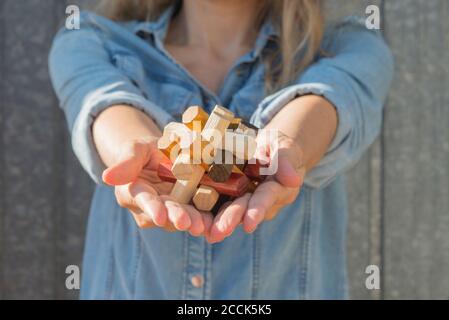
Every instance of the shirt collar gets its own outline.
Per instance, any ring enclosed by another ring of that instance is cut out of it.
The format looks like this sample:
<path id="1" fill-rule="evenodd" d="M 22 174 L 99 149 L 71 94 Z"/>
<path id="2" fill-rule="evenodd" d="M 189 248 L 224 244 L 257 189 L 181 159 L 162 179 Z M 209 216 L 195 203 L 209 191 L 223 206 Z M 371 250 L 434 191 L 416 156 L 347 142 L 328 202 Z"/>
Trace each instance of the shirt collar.
<path id="1" fill-rule="evenodd" d="M 176 6 L 171 6 L 162 13 L 156 21 L 150 21 L 140 22 L 135 26 L 134 30 L 133 30 L 135 34 L 144 33 L 151 34 L 158 38 L 162 41 L 164 40 L 172 17 L 175 12 Z"/>
<path id="2" fill-rule="evenodd" d="M 157 38 L 162 43 L 163 43 L 172 17 L 179 8 L 180 2 L 176 4 L 169 7 L 161 14 L 157 20 L 154 21 L 138 22 L 133 31 L 136 34 L 143 33 L 150 34 Z M 274 40 L 279 37 L 279 33 L 272 23 L 271 19 L 266 19 L 262 26 L 260 30 L 253 49 L 250 55 L 251 60 L 255 59 L 261 54 L 262 50 L 266 47 L 269 42 Z"/>

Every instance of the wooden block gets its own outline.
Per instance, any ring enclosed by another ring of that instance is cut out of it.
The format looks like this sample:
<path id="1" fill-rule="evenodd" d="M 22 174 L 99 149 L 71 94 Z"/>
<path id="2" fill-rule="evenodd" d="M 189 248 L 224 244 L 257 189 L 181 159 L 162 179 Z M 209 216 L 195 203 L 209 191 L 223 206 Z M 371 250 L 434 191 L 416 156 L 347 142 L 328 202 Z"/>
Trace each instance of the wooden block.
<path id="1" fill-rule="evenodd" d="M 177 179 L 175 177 L 171 171 L 172 163 L 173 162 L 168 161 L 163 161 L 159 164 L 157 173 L 160 179 L 167 182 L 175 183 Z"/>
<path id="2" fill-rule="evenodd" d="M 259 129 L 255 126 L 251 124 L 248 122 L 241 120 L 238 125 L 234 130 L 237 133 L 242 133 L 244 134 L 253 136 L 254 138 L 258 136 L 257 135 Z"/>
<path id="3" fill-rule="evenodd" d="M 209 142 L 213 142 L 221 144 L 222 140 L 227 128 L 233 119 L 235 115 L 230 111 L 222 107 L 217 105 L 213 110 L 207 121 L 201 134 L 204 140 Z M 218 135 L 217 134 L 221 135 L 220 141 L 215 141 L 214 136 Z"/>
<path id="4" fill-rule="evenodd" d="M 188 108 L 187 108 L 185 112 L 183 113 L 182 118 L 182 122 L 190 129 L 196 131 L 201 132 L 205 125 L 207 121 L 209 116 L 208 115 L 201 107 L 197 106 L 192 106 Z"/>
<path id="5" fill-rule="evenodd" d="M 252 158 L 255 152 L 257 147 L 257 143 L 255 137 L 246 134 L 227 131 L 225 134 L 223 146 L 224 149 L 231 152 L 238 158 L 246 160 Z"/>
<path id="6" fill-rule="evenodd" d="M 181 123 L 175 122 L 169 122 L 164 128 L 163 132 L 163 136 L 167 136 L 170 137 L 174 135 L 172 140 L 175 140 L 175 138 L 180 138 L 184 135 L 188 135 L 191 130 L 188 127 Z"/>
<path id="7" fill-rule="evenodd" d="M 232 131 L 236 130 L 239 126 L 241 124 L 242 120 L 241 118 L 234 118 L 229 125 L 227 129 Z"/>
<path id="8" fill-rule="evenodd" d="M 246 175 L 239 173 L 235 173 L 233 172 L 227 181 L 223 183 L 216 182 L 206 175 L 203 175 L 200 181 L 201 185 L 209 186 L 214 188 L 218 193 L 234 197 L 242 196 L 248 189 L 250 181 Z M 164 161 L 159 164 L 158 170 L 158 175 L 161 180 L 169 182 L 178 182 L 171 171 L 171 162 Z M 195 188 L 194 192 L 197 190 Z M 197 168 L 198 166 L 194 167 Z"/>
<path id="9" fill-rule="evenodd" d="M 181 123 L 171 122 L 164 129 L 163 135 L 161 139 L 161 147 L 165 147 L 162 150 L 166 155 L 173 150 L 173 155 L 175 156 L 170 157 L 170 161 L 175 161 L 177 155 L 179 154 L 180 150 L 190 149 L 190 154 L 194 164 L 202 164 L 202 151 L 203 147 L 206 143 L 201 141 L 201 133 L 199 132 L 190 130 L 188 127 Z M 174 150 L 172 149 L 166 150 L 170 145 L 174 140 L 179 146 L 179 150 L 178 148 Z M 204 167 L 207 169 L 207 166 Z"/>
<path id="10" fill-rule="evenodd" d="M 218 182 L 226 182 L 229 178 L 232 172 L 232 170 L 234 166 L 231 164 L 212 164 L 209 169 L 208 175 L 213 181 Z"/>
<path id="11" fill-rule="evenodd" d="M 253 192 L 255 191 L 257 187 L 260 183 L 259 181 L 253 181 L 255 180 L 251 181 L 250 182 L 248 186 L 247 192 L 251 193 L 255 193 Z"/>
<path id="12" fill-rule="evenodd" d="M 175 200 L 182 204 L 188 204 L 191 200 L 195 193 L 197 189 L 197 187 L 205 173 L 205 169 L 199 165 L 195 165 L 193 172 L 190 176 L 188 180 L 177 180 L 170 194 Z"/>
<path id="13" fill-rule="evenodd" d="M 174 161 L 178 155 L 180 151 L 180 147 L 177 141 L 172 141 L 169 136 L 163 136 L 158 139 L 158 149 L 162 151 L 166 157 L 172 161 Z"/>
<path id="14" fill-rule="evenodd" d="M 174 162 L 172 167 L 171 170 L 176 179 L 183 180 L 188 180 L 194 171 L 195 164 L 193 164 L 190 156 L 190 152 L 183 150 L 178 156 Z"/>
<path id="15" fill-rule="evenodd" d="M 209 167 L 208 175 L 213 181 L 218 182 L 223 182 L 227 181 L 231 174 L 234 166 L 234 161 L 235 157 L 231 152 L 224 150 L 217 150 L 214 160 L 214 163 Z"/>
<path id="16" fill-rule="evenodd" d="M 242 174 L 248 161 L 237 158 L 230 152 L 226 150 L 217 150 L 216 156 L 213 164 L 209 167 L 208 174 L 210 178 L 216 182 L 224 182 L 228 179 L 232 172 Z"/>
<path id="17" fill-rule="evenodd" d="M 234 172 L 238 172 L 243 173 L 246 166 L 248 162 L 249 161 L 245 160 L 235 157 L 235 155 L 234 154 L 233 163 L 234 161 L 234 166 L 233 168 Z M 238 170 L 235 170 L 236 169 Z"/>
<path id="18" fill-rule="evenodd" d="M 257 163 L 251 164 L 247 164 L 243 172 L 246 176 L 253 180 L 260 181 L 262 181 L 267 177 L 260 174 L 260 168 L 263 167 L 267 167 L 268 165 L 269 164 L 263 165 L 258 161 L 255 162 Z"/>
<path id="19" fill-rule="evenodd" d="M 200 186 L 197 190 L 192 200 L 195 206 L 198 210 L 206 211 L 210 211 L 215 205 L 219 197 L 219 195 L 217 191 L 213 188 L 208 186 L 200 185 Z"/>
<path id="20" fill-rule="evenodd" d="M 218 193 L 234 197 L 238 197 L 246 193 L 250 180 L 243 174 L 235 173 L 231 173 L 231 175 L 227 181 L 222 183 L 213 181 L 210 177 L 206 175 L 202 178 L 201 183 L 203 185 L 209 186 L 214 188 Z"/>
<path id="21" fill-rule="evenodd" d="M 259 130 L 257 127 L 243 120 L 240 121 L 236 123 L 231 122 L 231 123 L 228 128 L 229 129 L 237 133 L 240 133 L 252 136 L 252 137 L 256 138 Z"/>

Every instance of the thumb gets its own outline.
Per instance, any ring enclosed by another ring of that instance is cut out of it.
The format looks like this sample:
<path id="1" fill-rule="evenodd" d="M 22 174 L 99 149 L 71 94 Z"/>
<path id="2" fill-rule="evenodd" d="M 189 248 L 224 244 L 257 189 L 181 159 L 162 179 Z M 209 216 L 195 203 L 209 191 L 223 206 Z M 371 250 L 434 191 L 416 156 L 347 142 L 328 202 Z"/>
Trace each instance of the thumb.
<path id="1" fill-rule="evenodd" d="M 115 164 L 106 169 L 103 173 L 102 178 L 105 183 L 112 186 L 122 185 L 130 183 L 136 180 L 145 165 L 149 160 L 150 150 L 149 144 L 144 142 L 133 142 L 125 145 L 119 157 L 120 160 Z"/>
<path id="2" fill-rule="evenodd" d="M 290 148 L 286 149 L 282 148 L 278 150 L 278 169 L 275 176 L 277 181 L 286 187 L 297 188 L 301 186 L 303 182 L 305 173 L 305 167 L 302 165 L 300 152 L 295 152 L 295 150 Z"/>

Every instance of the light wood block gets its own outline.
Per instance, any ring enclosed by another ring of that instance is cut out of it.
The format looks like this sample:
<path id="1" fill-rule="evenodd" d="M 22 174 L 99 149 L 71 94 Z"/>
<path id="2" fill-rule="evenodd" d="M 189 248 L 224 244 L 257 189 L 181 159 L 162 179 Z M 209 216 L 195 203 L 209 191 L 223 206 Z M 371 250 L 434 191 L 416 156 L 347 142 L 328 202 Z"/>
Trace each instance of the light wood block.
<path id="1" fill-rule="evenodd" d="M 191 106 L 183 113 L 182 118 L 182 122 L 190 129 L 199 132 L 201 132 L 205 125 L 209 117 L 209 116 L 201 107 L 197 106 Z"/>
<path id="2" fill-rule="evenodd" d="M 179 154 L 181 148 L 180 147 L 177 141 L 172 141 L 169 136 L 163 136 L 158 139 L 158 149 L 168 158 L 172 161 L 176 161 L 175 160 Z"/>
<path id="3" fill-rule="evenodd" d="M 193 171 L 188 180 L 177 180 L 170 194 L 175 200 L 182 204 L 188 204 L 191 200 L 195 193 L 197 189 L 197 187 L 201 180 L 206 170 L 200 165 L 195 165 Z"/>
<path id="4" fill-rule="evenodd" d="M 209 142 L 221 144 L 223 138 L 226 130 L 233 119 L 235 115 L 230 111 L 222 107 L 217 105 L 213 110 L 207 121 L 201 134 L 204 140 Z M 220 135 L 221 140 L 217 141 L 216 140 L 217 135 Z"/>
<path id="5" fill-rule="evenodd" d="M 190 130 L 188 127 L 181 123 L 171 122 L 164 128 L 163 135 L 161 139 L 161 143 L 160 148 L 166 155 L 171 152 L 173 147 L 174 147 L 173 142 L 175 142 L 179 145 L 179 149 L 176 149 L 173 155 L 170 159 L 171 161 L 175 161 L 177 155 L 179 154 L 180 150 L 190 149 L 190 154 L 194 164 L 202 164 L 201 151 L 203 148 L 203 144 L 201 140 L 201 133 L 199 132 Z"/>
<path id="6" fill-rule="evenodd" d="M 208 186 L 201 185 L 197 190 L 192 200 L 195 206 L 198 210 L 206 211 L 210 211 L 214 207 L 217 202 L 219 197 L 219 193 L 213 188 Z"/>
<path id="7" fill-rule="evenodd" d="M 175 140 L 176 138 L 180 138 L 184 135 L 188 135 L 191 130 L 186 126 L 182 123 L 174 122 L 169 122 L 164 128 L 163 132 L 163 136 L 167 136 L 169 137 L 172 135 L 174 135 L 172 140 Z"/>
<path id="8" fill-rule="evenodd" d="M 182 180 L 188 180 L 192 174 L 196 165 L 192 163 L 192 160 L 190 156 L 190 152 L 185 150 L 183 150 L 178 156 L 174 162 L 172 167 L 171 170 L 173 174 L 177 179 Z"/>

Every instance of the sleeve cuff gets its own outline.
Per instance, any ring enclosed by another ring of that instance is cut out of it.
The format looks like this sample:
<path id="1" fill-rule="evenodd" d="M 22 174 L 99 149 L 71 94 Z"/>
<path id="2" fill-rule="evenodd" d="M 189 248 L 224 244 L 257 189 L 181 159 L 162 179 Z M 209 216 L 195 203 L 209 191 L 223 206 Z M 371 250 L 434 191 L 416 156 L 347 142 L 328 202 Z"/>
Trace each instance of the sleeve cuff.
<path id="1" fill-rule="evenodd" d="M 272 118 L 287 104 L 298 97 L 310 94 L 318 95 L 323 97 L 333 104 L 337 111 L 338 117 L 338 124 L 335 136 L 328 150 L 331 151 L 338 147 L 351 131 L 352 123 L 351 115 L 345 105 L 347 102 L 347 98 L 342 97 L 338 92 L 328 85 L 320 83 L 309 83 L 307 84 L 301 84 L 290 86 L 264 99 L 261 103 L 256 111 L 251 118 L 251 122 L 255 125 L 261 128 L 267 125 Z"/>

